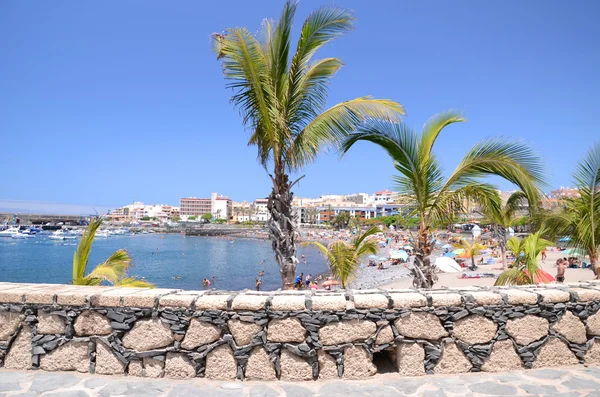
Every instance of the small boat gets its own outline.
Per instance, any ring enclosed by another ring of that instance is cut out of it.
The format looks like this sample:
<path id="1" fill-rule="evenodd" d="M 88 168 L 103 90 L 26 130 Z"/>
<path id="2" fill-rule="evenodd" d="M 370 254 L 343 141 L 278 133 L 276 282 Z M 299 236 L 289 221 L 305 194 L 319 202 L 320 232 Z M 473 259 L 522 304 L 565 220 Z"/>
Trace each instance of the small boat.
<path id="1" fill-rule="evenodd" d="M 11 228 L 1 231 L 0 232 L 0 237 L 13 237 L 14 235 L 18 235 L 20 234 L 19 229 L 18 227 L 9 227 Z"/>
<path id="2" fill-rule="evenodd" d="M 52 233 L 53 234 L 48 235 L 48 239 L 55 240 L 65 240 L 66 233 L 65 232 L 61 230 L 58 230 Z"/>
<path id="3" fill-rule="evenodd" d="M 95 235 L 95 238 L 108 238 L 109 236 L 109 235 L 108 231 L 104 230 L 99 230 L 101 231 L 97 231 Z"/>
<path id="4" fill-rule="evenodd" d="M 10 237 L 13 239 L 26 239 L 27 237 L 27 235 L 22 233 L 18 233 L 13 235 Z"/>

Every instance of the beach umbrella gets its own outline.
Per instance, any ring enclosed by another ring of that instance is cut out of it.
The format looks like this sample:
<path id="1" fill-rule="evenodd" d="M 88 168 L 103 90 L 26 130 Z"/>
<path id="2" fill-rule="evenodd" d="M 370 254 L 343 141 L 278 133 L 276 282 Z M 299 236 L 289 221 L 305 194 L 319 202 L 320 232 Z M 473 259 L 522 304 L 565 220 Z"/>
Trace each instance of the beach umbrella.
<path id="1" fill-rule="evenodd" d="M 380 258 L 376 255 L 372 254 L 373 255 L 369 255 L 368 258 L 369 259 L 378 259 Z"/>
<path id="2" fill-rule="evenodd" d="M 487 264 L 495 264 L 496 262 L 497 261 L 493 258 L 488 258 L 486 261 Z"/>
<path id="3" fill-rule="evenodd" d="M 453 247 L 453 246 L 449 244 L 445 244 L 440 248 L 445 249 L 449 249 Z"/>
<path id="4" fill-rule="evenodd" d="M 443 257 L 446 257 L 453 258 L 457 256 L 458 255 L 452 252 L 448 252 L 448 253 L 443 254 Z"/>
<path id="5" fill-rule="evenodd" d="M 587 254 L 585 250 L 581 248 L 570 248 L 562 252 L 567 255 L 579 257 L 583 257 L 587 256 Z"/>
<path id="6" fill-rule="evenodd" d="M 460 266 L 456 261 L 451 258 L 447 257 L 438 257 L 435 262 L 436 267 L 442 271 L 442 272 L 449 273 L 461 272 L 462 270 Z"/>
<path id="7" fill-rule="evenodd" d="M 403 247 L 406 251 L 406 249 L 411 250 L 414 248 L 410 245 L 406 245 Z"/>
<path id="8" fill-rule="evenodd" d="M 534 278 L 534 282 L 537 284 L 545 283 L 549 283 L 555 281 L 555 279 L 552 275 L 545 271 L 540 269 L 538 269 Z M 528 276 L 530 275 L 529 274 L 528 270 L 524 270 L 524 273 Z"/>
<path id="9" fill-rule="evenodd" d="M 407 251 L 401 250 L 397 251 L 390 251 L 390 258 L 393 259 L 398 259 L 407 260 L 408 258 L 408 253 L 405 252 Z"/>
<path id="10" fill-rule="evenodd" d="M 461 248 L 457 249 L 456 249 L 451 252 L 458 255 L 461 254 L 465 252 L 465 250 Z"/>

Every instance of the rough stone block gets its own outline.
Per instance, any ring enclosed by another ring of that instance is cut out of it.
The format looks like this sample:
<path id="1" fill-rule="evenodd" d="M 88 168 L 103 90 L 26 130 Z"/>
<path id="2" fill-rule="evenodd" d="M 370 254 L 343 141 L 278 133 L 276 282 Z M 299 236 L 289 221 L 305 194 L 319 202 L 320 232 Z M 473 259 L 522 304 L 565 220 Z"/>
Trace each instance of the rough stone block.
<path id="1" fill-rule="evenodd" d="M 123 338 L 123 346 L 127 348 L 140 352 L 165 347 L 172 343 L 174 340 L 168 324 L 164 323 L 159 319 L 150 319 L 148 320 L 140 320 L 136 322 L 132 330 L 128 331 Z"/>
<path id="2" fill-rule="evenodd" d="M 305 302 L 306 298 L 304 294 L 300 295 L 274 295 L 271 305 L 271 310 L 278 311 L 300 311 L 305 310 Z"/>
<path id="3" fill-rule="evenodd" d="M 386 324 L 379 332 L 376 338 L 375 343 L 377 345 L 392 343 L 394 339 L 393 330 L 392 332 L 391 326 L 387 325 Z"/>
<path id="4" fill-rule="evenodd" d="M 183 349 L 191 350 L 201 345 L 211 343 L 219 339 L 221 335 L 221 329 L 214 325 L 201 321 L 194 317 L 190 322 L 189 326 L 181 345 Z"/>
<path id="5" fill-rule="evenodd" d="M 246 345 L 251 343 L 253 337 L 262 330 L 262 326 L 249 322 L 244 322 L 236 319 L 228 321 L 228 326 L 231 333 L 234 338 L 235 342 L 238 346 Z"/>
<path id="6" fill-rule="evenodd" d="M 502 296 L 497 293 L 489 291 L 476 291 L 468 293 L 478 305 L 499 305 L 503 304 Z"/>
<path id="7" fill-rule="evenodd" d="M 387 309 L 388 307 L 388 299 L 385 295 L 378 293 L 373 293 L 369 294 L 355 294 L 354 299 L 355 309 L 368 309 L 372 308 Z"/>
<path id="8" fill-rule="evenodd" d="M 196 375 L 195 368 L 193 364 L 186 355 L 179 353 L 167 353 L 164 369 L 164 373 L 165 377 L 175 379 L 185 379 L 194 378 Z M 147 370 L 145 367 L 145 372 L 147 375 Z M 149 378 L 151 376 L 148 374 Z"/>
<path id="9" fill-rule="evenodd" d="M 237 375 L 237 362 L 231 350 L 228 345 L 221 345 L 213 350 L 207 355 L 206 362 L 205 376 L 209 379 L 230 380 L 236 379 Z"/>
<path id="10" fill-rule="evenodd" d="M 196 301 L 196 309 L 200 310 L 204 310 L 208 309 L 213 310 L 227 310 L 227 303 L 229 296 L 224 294 L 220 295 L 214 294 L 216 295 L 204 295 L 199 297 Z"/>
<path id="11" fill-rule="evenodd" d="M 141 289 L 137 288 L 117 288 L 109 290 L 96 292 L 90 298 L 90 304 L 94 307 L 119 307 L 123 306 L 122 301 L 125 295 L 137 293 Z"/>
<path id="12" fill-rule="evenodd" d="M 441 358 L 437 365 L 434 367 L 434 373 L 439 374 L 444 374 L 465 373 L 470 372 L 472 365 L 470 361 L 465 356 L 463 352 L 459 349 L 455 343 L 446 343 L 443 347 Z"/>
<path id="13" fill-rule="evenodd" d="M 506 329 L 507 334 L 514 338 L 515 341 L 520 345 L 526 345 L 547 336 L 549 331 L 549 322 L 544 318 L 533 315 L 525 315 L 524 317 L 507 320 Z"/>
<path id="14" fill-rule="evenodd" d="M 313 379 L 312 372 L 312 368 L 306 360 L 292 353 L 286 349 L 281 350 L 281 357 L 280 361 L 281 367 L 281 381 L 296 381 L 311 380 Z"/>
<path id="15" fill-rule="evenodd" d="M 156 302 L 161 296 L 169 294 L 178 291 L 171 289 L 163 289 L 158 288 L 154 289 L 140 289 L 139 291 L 123 296 L 123 305 L 127 307 L 152 308 L 154 307 Z"/>
<path id="16" fill-rule="evenodd" d="M 151 378 L 159 378 L 163 376 L 164 372 L 165 362 L 161 360 L 159 360 L 149 357 L 143 357 L 143 376 Z M 187 362 L 185 356 L 179 359 L 175 358 L 171 360 L 171 371 L 180 376 L 187 378 L 193 369 L 193 364 L 191 368 L 188 364 L 192 363 L 188 360 Z M 195 370 L 194 375 L 195 377 Z"/>
<path id="17" fill-rule="evenodd" d="M 340 294 L 341 295 L 317 295 L 312 298 L 312 307 L 313 311 L 327 311 L 346 310 L 346 301 L 345 296 Z"/>
<path id="18" fill-rule="evenodd" d="M 586 327 L 587 331 L 590 335 L 599 336 L 600 336 L 600 312 L 597 313 L 587 318 L 586 323 Z"/>
<path id="19" fill-rule="evenodd" d="M 585 325 L 574 315 L 570 311 L 566 311 L 566 312 L 562 317 L 552 328 L 572 343 L 583 344 L 587 342 L 587 337 Z"/>
<path id="20" fill-rule="evenodd" d="M 26 293 L 32 290 L 31 287 L 26 284 L 15 284 L 15 288 L 10 288 L 0 291 L 0 302 L 7 303 L 24 303 L 24 298 Z"/>
<path id="21" fill-rule="evenodd" d="M 490 356 L 482 366 L 482 370 L 488 372 L 496 372 L 516 370 L 522 368 L 522 363 L 519 356 L 515 350 L 515 346 L 511 340 L 504 340 L 502 341 L 498 341 L 494 343 Z"/>
<path id="22" fill-rule="evenodd" d="M 481 315 L 471 315 L 458 320 L 454 324 L 454 337 L 470 345 L 487 343 L 493 339 L 496 334 L 498 326 L 491 320 Z"/>
<path id="23" fill-rule="evenodd" d="M 275 319 L 270 321 L 267 326 L 267 340 L 270 342 L 304 342 L 306 335 L 306 331 L 298 318 L 290 317 L 291 318 L 279 319 Z"/>
<path id="24" fill-rule="evenodd" d="M 131 361 L 128 366 L 127 370 L 129 376 L 142 377 L 143 375 L 143 370 L 142 363 L 139 361 Z"/>
<path id="25" fill-rule="evenodd" d="M 538 295 L 534 293 L 523 290 L 517 289 L 506 289 L 501 292 L 506 296 L 508 304 L 516 305 L 527 304 L 537 304 L 538 300 Z"/>
<path id="26" fill-rule="evenodd" d="M 76 371 L 84 373 L 89 372 L 90 360 L 88 356 L 88 346 L 87 342 L 69 342 L 44 355 L 42 355 L 40 361 L 40 369 L 47 371 Z"/>
<path id="27" fill-rule="evenodd" d="M 427 298 L 423 295 L 418 293 L 412 292 L 408 292 L 406 293 L 390 293 L 390 296 L 393 301 L 393 307 L 396 308 L 427 307 Z"/>
<path id="28" fill-rule="evenodd" d="M 276 375 L 274 367 L 267 354 L 261 346 L 257 346 L 252 351 L 250 355 L 246 366 L 245 377 L 246 380 L 276 380 Z"/>
<path id="29" fill-rule="evenodd" d="M 66 291 L 62 292 L 57 295 L 57 304 L 61 305 L 70 306 L 83 306 L 87 305 L 90 301 L 91 297 L 95 294 L 105 292 L 116 289 L 115 287 L 91 286 L 78 286 Z"/>
<path id="30" fill-rule="evenodd" d="M 557 338 L 550 338 L 548 342 L 538 350 L 536 359 L 533 365 L 533 368 L 553 367 L 574 365 L 579 363 L 579 361 L 574 355 L 564 342 Z"/>
<path id="31" fill-rule="evenodd" d="M 589 348 L 585 355 L 585 360 L 586 364 L 600 364 L 600 342 L 598 342 L 594 339 L 592 346 Z"/>
<path id="32" fill-rule="evenodd" d="M 63 319 L 57 315 L 53 315 L 45 313 L 40 311 L 37 317 L 38 322 L 37 327 L 37 334 L 64 334 L 65 330 L 65 324 Z"/>
<path id="33" fill-rule="evenodd" d="M 540 295 L 541 295 L 544 303 L 558 303 L 569 302 L 571 297 L 569 292 L 558 289 L 554 289 L 540 288 L 535 290 L 535 292 Z"/>
<path id="34" fill-rule="evenodd" d="M 430 313 L 420 312 L 413 312 L 408 315 L 397 319 L 395 323 L 396 328 L 400 334 L 409 338 L 435 340 L 439 339 L 448 335 L 448 332 L 443 327 L 438 317 Z"/>
<path id="35" fill-rule="evenodd" d="M 76 335 L 80 336 L 101 335 L 107 335 L 111 333 L 112 329 L 108 318 L 94 311 L 86 310 L 77 317 L 74 323 L 74 328 Z"/>
<path id="36" fill-rule="evenodd" d="M 14 341 L 6 356 L 4 363 L 4 367 L 8 369 L 26 370 L 32 368 L 32 354 L 31 335 L 31 331 L 29 327 L 24 327 Z"/>
<path id="37" fill-rule="evenodd" d="M 250 295 L 240 294 L 235 296 L 232 302 L 232 310 L 251 310 L 255 311 L 264 310 L 267 298 L 267 296 L 263 295 Z"/>
<path id="38" fill-rule="evenodd" d="M 120 361 L 114 354 L 111 348 L 107 346 L 102 342 L 98 342 L 96 345 L 96 360 L 95 373 L 102 375 L 109 375 L 124 374 L 125 370 L 125 364 Z"/>
<path id="39" fill-rule="evenodd" d="M 338 378 L 338 373 L 337 364 L 335 358 L 320 348 L 318 351 L 318 362 L 319 372 L 318 379 L 321 380 L 334 379 Z"/>
<path id="40" fill-rule="evenodd" d="M 410 376 L 419 376 L 425 374 L 424 364 L 425 354 L 423 346 L 421 344 L 413 343 L 400 343 L 396 349 L 396 364 L 401 375 Z"/>
<path id="41" fill-rule="evenodd" d="M 364 379 L 376 374 L 377 370 L 376 366 L 373 363 L 371 358 L 367 352 L 363 347 L 354 346 L 344 349 L 343 379 Z"/>
<path id="42" fill-rule="evenodd" d="M 0 311 L 0 341 L 6 341 L 16 332 L 18 327 L 24 316 L 19 313 L 4 311 Z"/>
<path id="43" fill-rule="evenodd" d="M 457 293 L 452 293 L 447 292 L 443 293 L 431 293 L 430 295 L 432 302 L 432 306 L 437 307 L 442 307 L 449 306 L 451 307 L 462 306 L 462 299 L 461 295 Z"/>
<path id="44" fill-rule="evenodd" d="M 579 297 L 578 301 L 583 302 L 596 301 L 600 301 L 600 290 L 595 289 L 577 288 L 572 288 L 571 291 L 577 293 L 578 299 Z"/>
<path id="45" fill-rule="evenodd" d="M 376 326 L 374 322 L 367 320 L 352 320 L 348 321 L 327 324 L 319 329 L 319 340 L 322 345 L 335 345 L 352 342 L 363 341 L 367 339 L 376 332 Z"/>
<path id="46" fill-rule="evenodd" d="M 168 307 L 187 308 L 191 308 L 193 303 L 197 299 L 198 295 L 192 294 L 169 294 L 164 296 L 160 297 L 159 302 L 159 307 Z"/>

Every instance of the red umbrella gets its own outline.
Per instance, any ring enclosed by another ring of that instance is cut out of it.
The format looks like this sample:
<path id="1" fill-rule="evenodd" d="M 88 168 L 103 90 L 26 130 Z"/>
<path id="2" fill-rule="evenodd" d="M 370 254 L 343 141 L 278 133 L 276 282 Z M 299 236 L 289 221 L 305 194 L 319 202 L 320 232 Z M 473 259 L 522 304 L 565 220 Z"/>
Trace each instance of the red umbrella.
<path id="1" fill-rule="evenodd" d="M 552 275 L 545 271 L 540 269 L 538 269 L 536 273 L 534 278 L 534 282 L 537 284 L 548 283 L 555 281 L 555 279 Z M 528 270 L 524 270 L 524 272 L 529 278 L 529 274 Z"/>

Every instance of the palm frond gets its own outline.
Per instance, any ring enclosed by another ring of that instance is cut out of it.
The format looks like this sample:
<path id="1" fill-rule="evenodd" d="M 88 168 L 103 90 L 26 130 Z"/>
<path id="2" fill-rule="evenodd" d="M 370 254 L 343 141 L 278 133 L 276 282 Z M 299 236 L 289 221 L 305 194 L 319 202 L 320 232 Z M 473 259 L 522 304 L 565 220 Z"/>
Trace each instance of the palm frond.
<path id="1" fill-rule="evenodd" d="M 77 280 L 82 280 L 85 274 L 87 267 L 90 253 L 95 235 L 103 220 L 102 217 L 95 217 L 90 220 L 79 242 L 73 258 L 72 273 L 73 281 L 75 284 Z"/>
<path id="2" fill-rule="evenodd" d="M 89 277 L 105 279 L 106 280 L 113 284 L 118 283 L 121 279 L 125 277 L 127 271 L 131 263 L 131 259 L 126 250 L 120 249 L 122 250 L 115 251 L 106 261 L 99 265 L 88 275 Z"/>
<path id="3" fill-rule="evenodd" d="M 381 231 L 378 227 L 374 226 L 359 234 L 353 239 L 353 244 L 356 250 L 357 249 L 364 243 L 367 238 L 380 232 Z"/>
<path id="4" fill-rule="evenodd" d="M 496 286 L 517 285 L 524 285 L 533 284 L 532 280 L 528 277 L 526 273 L 519 269 L 512 268 L 514 269 L 508 269 L 502 272 L 498 277 L 494 285 Z"/>
<path id="5" fill-rule="evenodd" d="M 274 89 L 274 95 L 278 102 L 283 102 L 287 87 L 287 78 L 288 66 L 291 41 L 291 31 L 297 7 L 297 1 L 293 0 L 287 0 L 273 32 L 270 42 L 268 59 L 270 60 L 269 67 L 270 77 L 271 83 Z"/>
<path id="6" fill-rule="evenodd" d="M 433 147 L 436 140 L 443 129 L 449 125 L 454 123 L 467 121 L 466 120 L 459 111 L 450 110 L 436 115 L 430 118 L 425 124 L 422 130 L 419 148 L 419 156 L 426 160 L 432 153 Z"/>
<path id="7" fill-rule="evenodd" d="M 120 280 L 115 284 L 115 286 L 122 287 L 145 288 L 155 288 L 155 285 L 144 280 L 132 277 L 128 277 Z"/>

